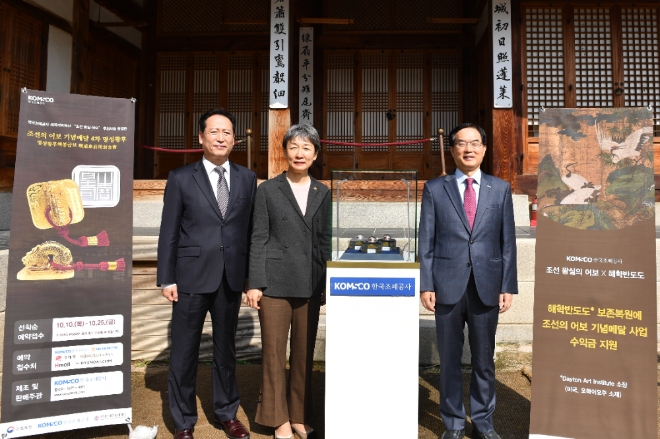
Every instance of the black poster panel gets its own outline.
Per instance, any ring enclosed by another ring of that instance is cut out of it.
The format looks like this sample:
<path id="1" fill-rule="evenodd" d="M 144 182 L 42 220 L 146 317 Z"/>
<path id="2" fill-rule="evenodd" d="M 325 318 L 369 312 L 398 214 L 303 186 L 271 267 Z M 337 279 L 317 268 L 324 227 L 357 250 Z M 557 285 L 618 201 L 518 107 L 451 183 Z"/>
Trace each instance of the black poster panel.
<path id="1" fill-rule="evenodd" d="M 23 89 L 21 103 L 10 234 L 2 391 L 2 437 L 18 437 L 86 427 L 131 422 L 131 378 L 130 373 L 132 237 L 132 204 L 135 104 L 130 100 L 43 92 Z"/>
<path id="2" fill-rule="evenodd" d="M 655 194 L 653 154 L 653 131 L 651 112 L 644 108 L 610 108 L 606 109 L 548 109 L 541 113 L 540 132 L 534 311 L 534 347 L 530 439 L 568 438 L 585 439 L 626 437 L 635 438 L 657 438 L 657 354 Z"/>

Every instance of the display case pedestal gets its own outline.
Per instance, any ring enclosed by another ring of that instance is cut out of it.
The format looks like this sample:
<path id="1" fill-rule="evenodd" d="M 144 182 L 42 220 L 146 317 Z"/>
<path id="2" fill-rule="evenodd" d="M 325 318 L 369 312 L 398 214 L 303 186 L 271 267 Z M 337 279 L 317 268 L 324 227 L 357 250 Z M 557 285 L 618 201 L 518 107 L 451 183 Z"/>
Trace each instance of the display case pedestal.
<path id="1" fill-rule="evenodd" d="M 412 262 L 380 262 L 328 261 L 326 292 L 326 383 L 325 422 L 326 438 L 372 438 L 387 439 L 416 438 L 418 433 L 419 303 L 419 264 Z"/>

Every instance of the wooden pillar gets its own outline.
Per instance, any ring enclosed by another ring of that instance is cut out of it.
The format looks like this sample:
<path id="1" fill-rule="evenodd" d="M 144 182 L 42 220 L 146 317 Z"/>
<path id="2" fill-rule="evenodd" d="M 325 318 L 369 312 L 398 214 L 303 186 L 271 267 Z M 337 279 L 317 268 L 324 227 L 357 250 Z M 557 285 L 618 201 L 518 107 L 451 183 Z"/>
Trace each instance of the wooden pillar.
<path id="1" fill-rule="evenodd" d="M 522 39 L 519 25 L 512 25 L 512 40 L 513 40 L 511 57 L 513 61 L 512 84 L 511 90 L 513 99 L 513 107 L 504 109 L 492 109 L 492 134 L 489 147 L 492 153 L 492 174 L 510 183 L 514 190 L 516 186 L 516 178 L 521 172 L 521 157 L 523 149 L 523 141 L 521 117 L 522 113 L 522 92 L 520 86 L 522 82 L 521 47 Z M 511 23 L 521 23 L 519 0 L 511 0 Z M 491 40 L 488 47 L 492 47 L 492 31 L 489 31 Z M 490 57 L 492 61 L 492 49 Z"/>
<path id="2" fill-rule="evenodd" d="M 287 165 L 282 144 L 284 136 L 291 125 L 290 107 L 285 109 L 269 109 L 269 128 L 268 165 L 268 179 L 272 178 L 278 175 L 287 169 Z"/>
<path id="3" fill-rule="evenodd" d="M 138 101 L 138 124 L 136 132 L 139 143 L 146 145 L 155 145 L 155 113 L 157 70 L 157 53 L 155 48 L 157 0 L 144 0 L 144 9 L 147 26 L 142 32 L 142 42 L 140 68 L 140 83 Z M 137 178 L 144 179 L 150 179 L 155 177 L 154 157 L 155 152 L 137 146 Z"/>
<path id="4" fill-rule="evenodd" d="M 71 93 L 78 94 L 87 94 L 89 85 L 89 59 L 88 55 L 89 49 L 89 40 L 90 0 L 74 0 L 73 5 L 72 39 L 73 45 L 71 76 Z"/>
<path id="5" fill-rule="evenodd" d="M 490 144 L 490 148 L 492 148 L 492 171 L 493 175 L 509 182 L 514 187 L 515 183 L 517 156 L 517 145 L 521 142 L 516 133 L 516 116 L 513 109 L 492 109 L 493 118 L 492 137 Z"/>

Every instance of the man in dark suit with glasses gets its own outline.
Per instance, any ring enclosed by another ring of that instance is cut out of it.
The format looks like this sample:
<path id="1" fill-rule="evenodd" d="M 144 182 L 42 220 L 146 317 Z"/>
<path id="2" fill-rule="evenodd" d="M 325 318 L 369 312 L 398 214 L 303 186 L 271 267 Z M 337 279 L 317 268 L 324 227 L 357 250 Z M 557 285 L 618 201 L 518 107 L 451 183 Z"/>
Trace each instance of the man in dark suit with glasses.
<path id="1" fill-rule="evenodd" d="M 435 314 L 438 349 L 441 363 L 440 384 L 440 413 L 446 428 L 441 439 L 463 439 L 465 431 L 466 412 L 463 404 L 461 360 L 464 337 L 464 327 L 467 322 L 472 359 L 472 376 L 470 388 L 470 412 L 473 428 L 473 439 L 500 439 L 494 428 L 493 417 L 495 406 L 495 369 L 494 362 L 495 334 L 499 314 L 508 310 L 517 291 L 516 242 L 512 199 L 510 185 L 501 179 L 482 173 L 480 169 L 486 150 L 486 132 L 476 124 L 466 123 L 455 127 L 450 134 L 450 151 L 457 165 L 455 173 L 429 180 L 424 187 L 421 211 L 419 241 L 419 254 L 421 269 L 420 295 L 423 306 Z"/>

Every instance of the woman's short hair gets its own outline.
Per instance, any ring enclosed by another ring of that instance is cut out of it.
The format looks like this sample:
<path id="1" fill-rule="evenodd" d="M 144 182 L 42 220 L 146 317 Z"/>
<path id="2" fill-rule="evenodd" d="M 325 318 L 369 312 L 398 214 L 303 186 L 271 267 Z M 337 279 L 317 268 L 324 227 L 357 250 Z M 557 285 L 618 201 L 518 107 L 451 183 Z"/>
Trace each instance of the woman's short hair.
<path id="1" fill-rule="evenodd" d="M 300 138 L 308 141 L 314 145 L 315 152 L 317 153 L 321 150 L 320 138 L 318 132 L 312 125 L 306 124 L 297 124 L 292 126 L 291 126 L 284 136 L 282 143 L 282 147 L 286 150 L 288 143 L 292 140 L 296 138 Z"/>

